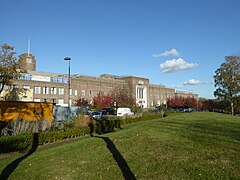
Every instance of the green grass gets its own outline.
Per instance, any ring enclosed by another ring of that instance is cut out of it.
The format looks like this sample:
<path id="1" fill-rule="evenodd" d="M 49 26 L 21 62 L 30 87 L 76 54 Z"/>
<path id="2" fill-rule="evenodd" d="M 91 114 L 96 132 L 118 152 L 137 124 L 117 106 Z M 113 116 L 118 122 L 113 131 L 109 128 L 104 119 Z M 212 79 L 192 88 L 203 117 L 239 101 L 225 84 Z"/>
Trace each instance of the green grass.
<path id="1" fill-rule="evenodd" d="M 213 113 L 184 113 L 182 114 L 173 114 L 166 118 L 144 122 L 135 123 L 123 127 L 123 130 L 103 135 L 98 137 L 80 138 L 73 140 L 39 147 L 33 154 L 21 159 L 27 152 L 15 153 L 4 155 L 0 155 L 0 172 L 7 169 L 11 170 L 11 174 L 8 179 L 124 179 L 124 175 L 128 173 L 133 173 L 136 179 L 240 179 L 240 117 L 235 117 L 228 115 Z"/>

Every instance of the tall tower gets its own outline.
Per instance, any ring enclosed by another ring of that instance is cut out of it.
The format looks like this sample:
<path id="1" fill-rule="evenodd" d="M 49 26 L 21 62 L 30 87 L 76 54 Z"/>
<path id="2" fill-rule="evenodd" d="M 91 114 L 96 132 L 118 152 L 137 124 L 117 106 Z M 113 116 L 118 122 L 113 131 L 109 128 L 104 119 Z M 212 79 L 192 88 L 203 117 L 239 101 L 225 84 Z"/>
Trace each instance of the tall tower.
<path id="1" fill-rule="evenodd" d="M 28 53 L 23 53 L 25 54 L 21 54 L 19 57 L 19 60 L 21 63 L 23 69 L 27 70 L 36 71 L 36 60 L 34 56 L 32 54 Z"/>
<path id="2" fill-rule="evenodd" d="M 20 55 L 19 58 L 19 62 L 20 60 L 23 69 L 27 70 L 36 71 L 36 61 L 35 57 L 31 54 L 30 53 L 30 38 L 28 41 L 28 52 Z"/>

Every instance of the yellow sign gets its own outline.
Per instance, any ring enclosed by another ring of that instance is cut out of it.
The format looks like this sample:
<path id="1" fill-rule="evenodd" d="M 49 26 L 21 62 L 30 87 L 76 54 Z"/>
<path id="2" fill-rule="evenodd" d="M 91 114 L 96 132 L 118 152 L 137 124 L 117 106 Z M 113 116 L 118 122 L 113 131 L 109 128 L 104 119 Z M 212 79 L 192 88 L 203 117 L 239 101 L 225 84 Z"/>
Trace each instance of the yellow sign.
<path id="1" fill-rule="evenodd" d="M 46 121 L 50 123 L 50 122 L 54 120 L 53 111 L 53 105 L 52 103 L 42 102 L 30 102 L 4 101 L 0 101 L 0 121 L 10 122 L 13 121 L 17 120 L 24 121 Z"/>

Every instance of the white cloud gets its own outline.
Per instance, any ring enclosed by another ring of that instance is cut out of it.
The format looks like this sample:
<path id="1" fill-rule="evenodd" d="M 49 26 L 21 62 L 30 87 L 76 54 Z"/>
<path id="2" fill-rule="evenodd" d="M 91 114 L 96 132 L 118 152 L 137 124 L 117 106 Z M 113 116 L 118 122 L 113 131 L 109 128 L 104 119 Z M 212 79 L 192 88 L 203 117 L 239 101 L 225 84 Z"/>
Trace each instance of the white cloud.
<path id="1" fill-rule="evenodd" d="M 198 80 L 192 79 L 189 80 L 184 82 L 183 84 L 186 85 L 196 85 L 209 84 L 209 83 L 205 81 L 206 82 L 202 82 Z"/>
<path id="2" fill-rule="evenodd" d="M 198 66 L 198 64 L 196 63 L 187 63 L 184 59 L 180 58 L 176 59 L 174 59 L 165 61 L 164 63 L 160 64 L 160 70 L 161 68 L 162 72 L 167 73 L 171 73 L 185 70 L 192 69 Z"/>
<path id="3" fill-rule="evenodd" d="M 180 56 L 179 52 L 174 48 L 169 51 L 166 51 L 160 54 L 156 54 L 152 55 L 152 57 L 157 58 L 162 57 L 173 56 L 177 57 Z"/>

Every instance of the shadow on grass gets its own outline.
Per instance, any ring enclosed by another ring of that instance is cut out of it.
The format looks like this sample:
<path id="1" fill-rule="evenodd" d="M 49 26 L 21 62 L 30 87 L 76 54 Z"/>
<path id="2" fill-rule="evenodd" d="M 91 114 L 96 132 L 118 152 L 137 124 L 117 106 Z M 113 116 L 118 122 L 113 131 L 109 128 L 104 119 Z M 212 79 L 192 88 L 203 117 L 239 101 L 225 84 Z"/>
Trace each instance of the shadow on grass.
<path id="1" fill-rule="evenodd" d="M 33 137 L 33 141 L 31 149 L 28 152 L 28 153 L 22 156 L 15 160 L 5 167 L 0 175 L 0 179 L 3 180 L 8 179 L 8 178 L 14 171 L 22 161 L 35 152 L 38 146 L 38 133 L 34 133 Z"/>
<path id="2" fill-rule="evenodd" d="M 98 136 L 94 136 L 94 137 L 99 138 L 104 140 L 106 144 L 108 149 L 111 153 L 113 157 L 117 163 L 125 179 L 130 180 L 136 180 L 136 179 L 133 173 L 125 160 L 122 156 L 121 154 L 115 146 L 114 144 L 109 138 L 105 137 Z"/>

